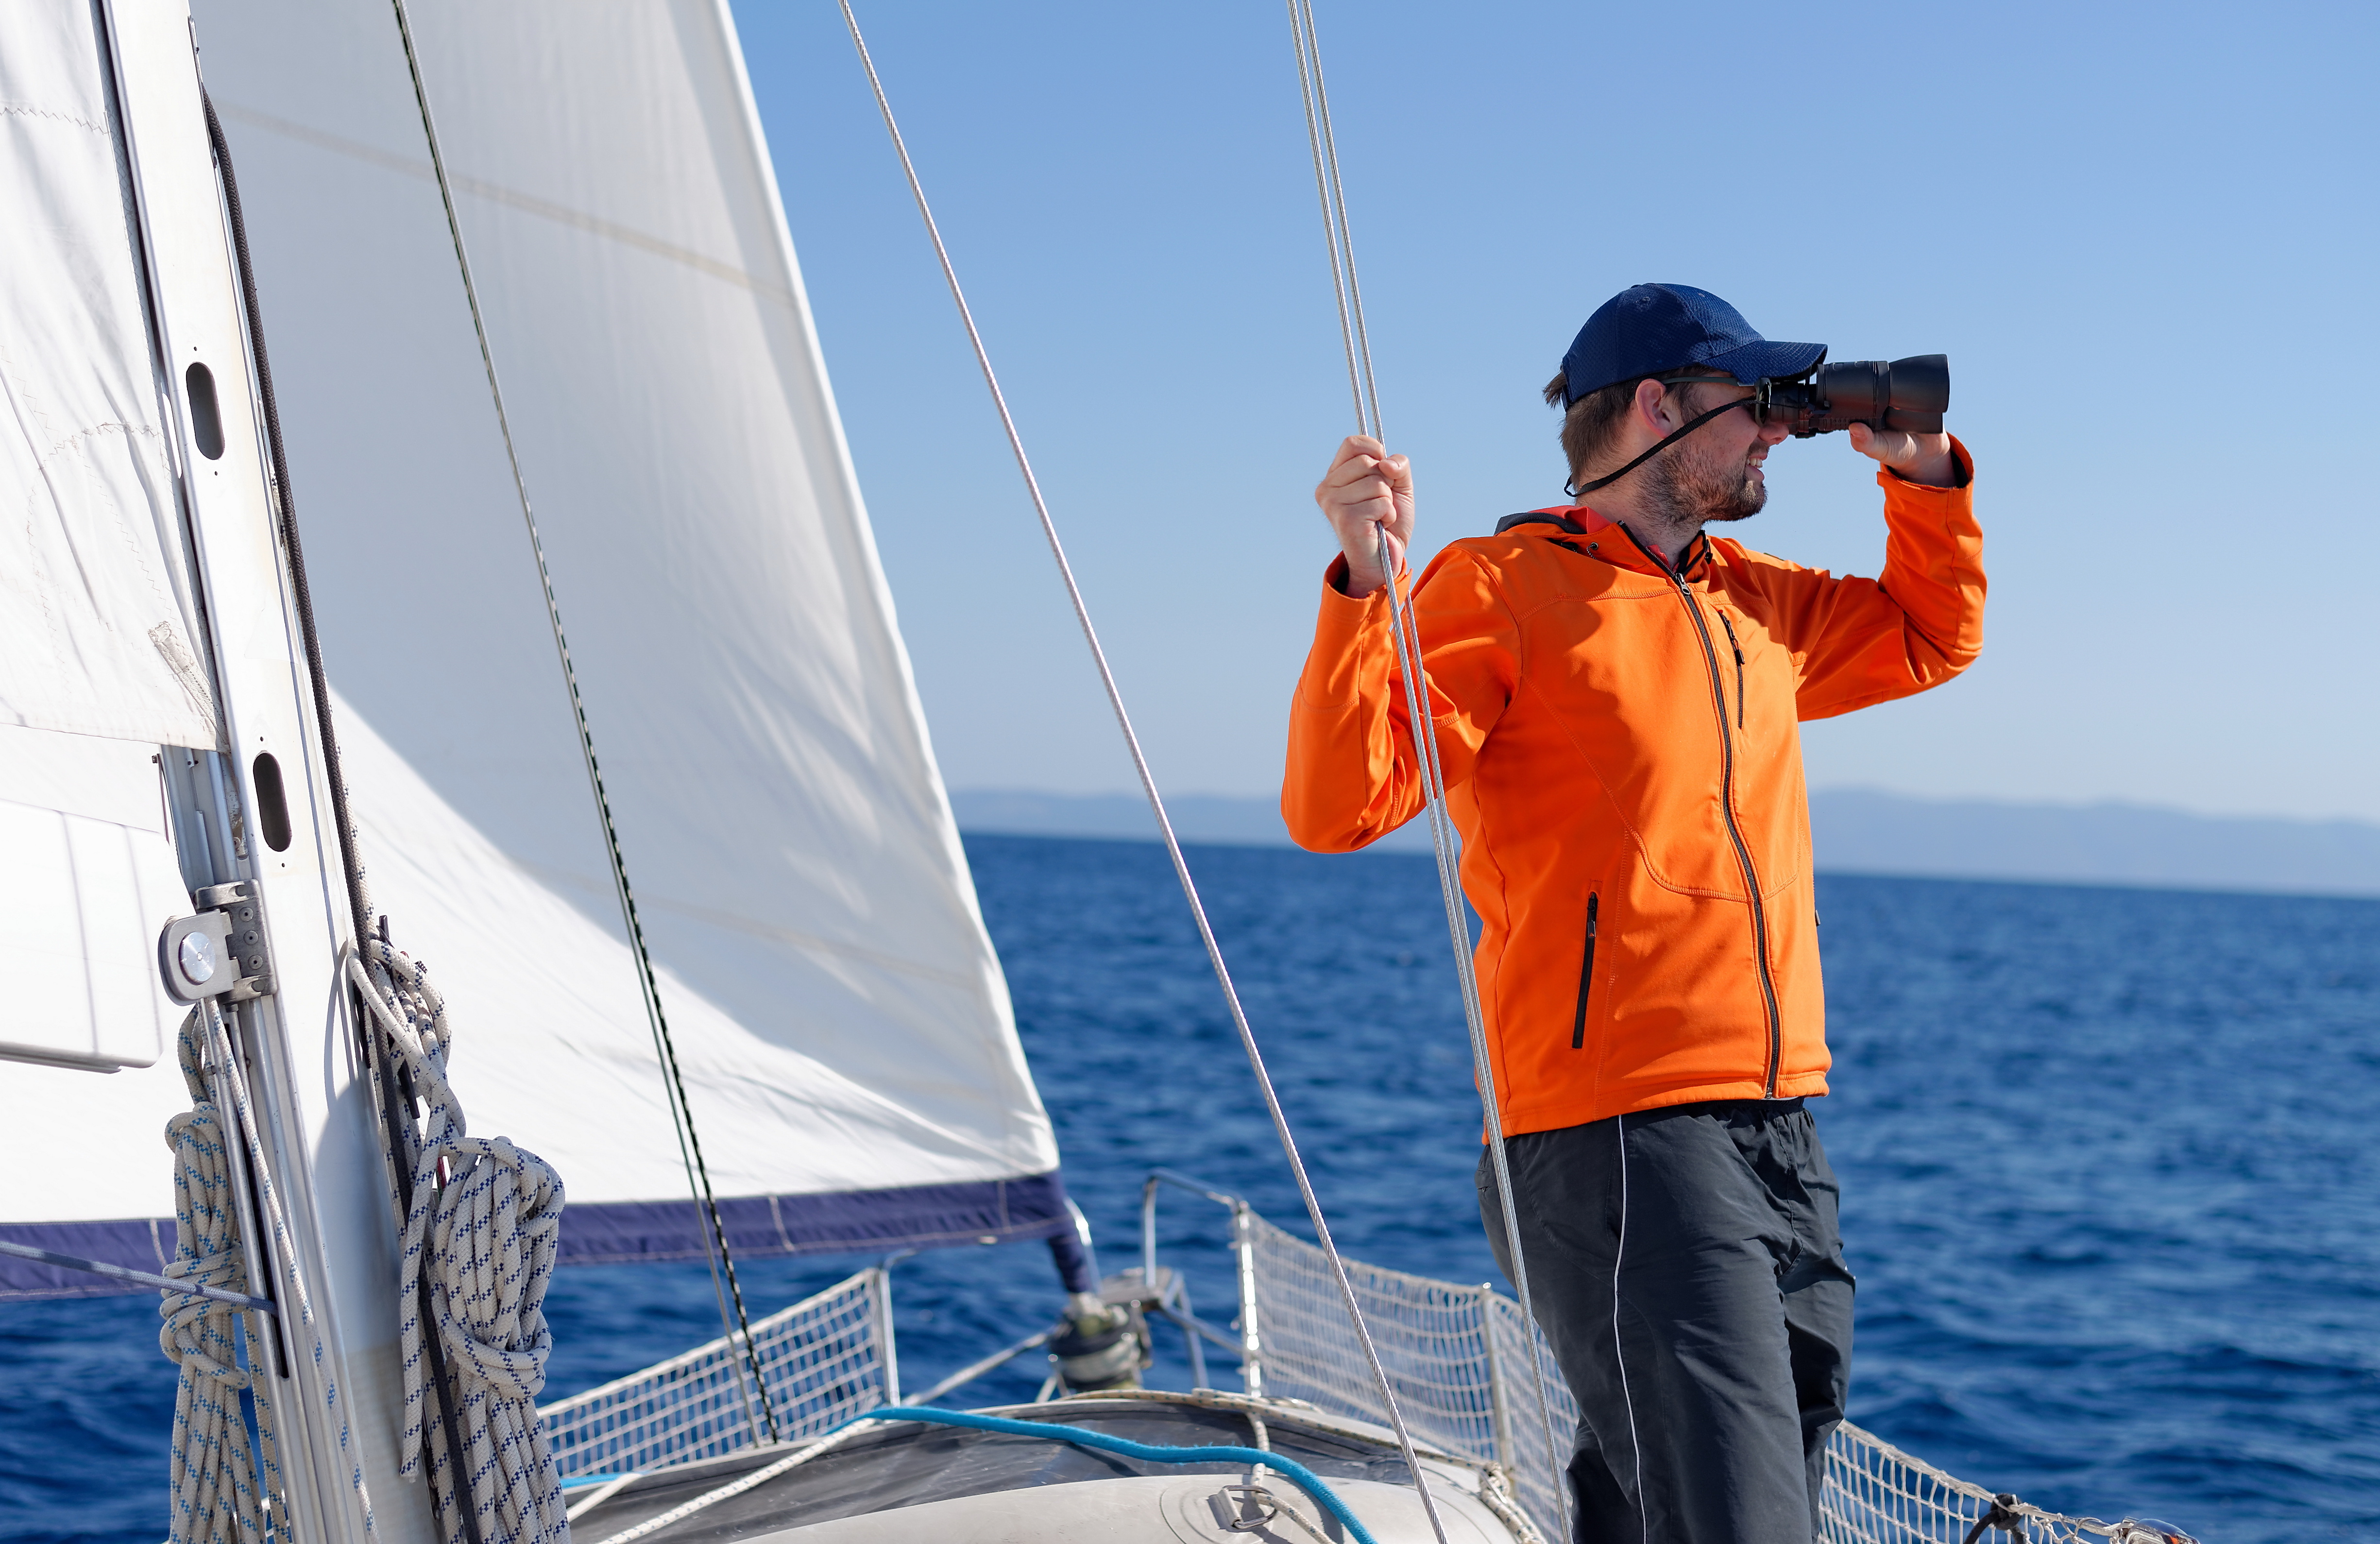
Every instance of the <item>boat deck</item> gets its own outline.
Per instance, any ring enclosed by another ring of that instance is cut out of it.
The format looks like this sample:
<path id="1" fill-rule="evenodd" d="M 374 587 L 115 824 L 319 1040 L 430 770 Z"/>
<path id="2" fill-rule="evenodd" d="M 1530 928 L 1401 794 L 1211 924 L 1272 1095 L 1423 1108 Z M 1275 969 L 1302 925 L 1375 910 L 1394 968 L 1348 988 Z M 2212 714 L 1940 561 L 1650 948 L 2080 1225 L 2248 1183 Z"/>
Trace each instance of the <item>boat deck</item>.
<path id="1" fill-rule="evenodd" d="M 1246 1503 L 1232 1489 L 1252 1482 L 1245 1463 L 1158 1464 L 1054 1441 L 904 1421 L 862 1428 L 760 1484 L 638 1537 L 669 1544 L 749 1539 L 788 1531 L 806 1540 L 820 1525 L 881 1515 L 885 1526 L 858 1532 L 837 1527 L 819 1538 L 965 1538 L 983 1541 L 1062 1537 L 1071 1521 L 1119 1544 L 1192 1538 L 1305 1539 L 1318 1536 L 1281 1519 L 1279 1527 L 1232 1526 Z M 1202 1392 L 1198 1394 L 1111 1393 L 984 1412 L 1022 1420 L 1076 1426 L 1138 1442 L 1165 1446 L 1264 1447 L 1305 1466 L 1347 1496 L 1383 1544 L 1403 1536 L 1402 1511 L 1429 1538 L 1390 1434 L 1291 1402 Z M 787 1442 L 675 1467 L 632 1481 L 572 1522 L 576 1538 L 598 1544 L 664 1518 L 688 1503 L 815 1444 Z M 1422 1460 L 1444 1510 L 1462 1522 L 1449 1536 L 1506 1542 L 1532 1537 L 1478 1501 L 1488 1465 L 1430 1453 Z M 1255 1481 L 1326 1538 L 1345 1537 L 1288 1482 L 1274 1475 Z M 1016 1493 L 1125 1479 L 1160 1482 L 1126 1487 L 1096 1500 L 1088 1492 L 1019 1509 Z M 921 1506 L 933 1509 L 909 1520 L 883 1515 Z M 954 1508 L 951 1503 L 976 1498 L 984 1504 Z"/>

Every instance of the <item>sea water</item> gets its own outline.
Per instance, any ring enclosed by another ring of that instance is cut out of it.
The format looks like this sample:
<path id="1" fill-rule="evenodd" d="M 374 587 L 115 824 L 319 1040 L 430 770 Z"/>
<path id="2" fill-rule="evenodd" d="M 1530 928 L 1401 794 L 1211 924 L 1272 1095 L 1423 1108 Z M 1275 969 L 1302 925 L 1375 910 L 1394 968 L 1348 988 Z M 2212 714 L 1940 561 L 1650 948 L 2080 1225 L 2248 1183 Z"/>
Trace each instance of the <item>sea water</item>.
<path id="1" fill-rule="evenodd" d="M 2060 1512 L 2163 1516 L 2222 1544 L 2369 1537 L 2380 1525 L 2380 902 L 1828 876 L 1817 881 L 1836 1071 L 1816 1118 L 1844 1187 L 1844 1234 L 1860 1283 L 1852 1418 L 1960 1476 Z M 1201 846 L 1191 859 L 1338 1240 L 1357 1258 L 1457 1282 L 1497 1281 L 1472 1197 L 1479 1117 L 1434 869 L 1427 857 Z M 1302 1208 L 1161 848 L 1143 844 L 975 836 L 966 845 L 1074 1194 L 1091 1217 L 1109 1270 L 1135 1260 L 1141 1179 L 1162 1164 L 1243 1194 L 1277 1223 L 1307 1234 Z M 156 1350 L 154 1298 L 0 1306 L 0 1538 L 147 1543 L 163 1535 L 174 1373 Z M 893 1267 L 903 1383 L 915 1389 L 1052 1319 L 1061 1295 L 1041 1244 L 935 1251 Z M 557 1337 L 549 1396 L 626 1373 L 721 1332 L 710 1279 L 701 1266 L 574 1268 L 558 1273 L 547 1306 Z M 1208 1318 L 1229 1319 L 1233 1289 L 1220 1209 L 1167 1191 L 1160 1242 Z M 846 1258 L 739 1262 L 756 1318 L 868 1263 Z M 1029 1400 L 1048 1368 L 1036 1354 L 953 1396 L 975 1404 Z M 1179 1338 L 1161 1329 L 1152 1383 L 1188 1387 Z M 1235 1368 L 1219 1354 L 1209 1378 L 1231 1387 Z"/>

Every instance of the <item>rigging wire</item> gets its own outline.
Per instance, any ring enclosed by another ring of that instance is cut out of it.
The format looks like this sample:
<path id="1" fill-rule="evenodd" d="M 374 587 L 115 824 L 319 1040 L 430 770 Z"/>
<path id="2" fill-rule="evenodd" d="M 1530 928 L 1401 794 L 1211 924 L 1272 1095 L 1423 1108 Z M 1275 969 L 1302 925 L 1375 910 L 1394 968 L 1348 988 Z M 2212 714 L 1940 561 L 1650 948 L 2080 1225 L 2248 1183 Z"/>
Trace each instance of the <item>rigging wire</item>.
<path id="1" fill-rule="evenodd" d="M 1499 1094 L 1486 1031 L 1459 869 L 1459 844 L 1451 820 L 1417 616 L 1383 523 L 1376 528 L 1393 635 L 1461 992 L 1519 1307 L 1522 1312 L 1532 1380 L 1566 1538 L 1571 1530 L 1571 1503 L 1553 1421 L 1512 1189 Z M 1305 116 L 1359 432 L 1385 442 L 1343 187 L 1323 76 L 1312 0 L 1287 0 Z"/>
<path id="2" fill-rule="evenodd" d="M 499 427 L 537 570 L 577 732 L 579 749 L 600 820 L 615 894 L 631 943 L 643 1003 L 665 1074 L 664 1086 L 690 1188 L 707 1213 L 706 1249 L 716 1293 L 721 1293 L 722 1324 L 745 1351 L 742 1363 L 732 1362 L 756 1440 L 781 1441 L 779 1428 L 694 1121 L 632 890 L 558 606 L 557 596 L 513 434 L 405 2 L 392 0 L 416 100 Z"/>
<path id="3" fill-rule="evenodd" d="M 1397 1397 L 1339 1253 L 1121 693 L 849 0 L 837 0 L 1253 1071 L 1280 1141 L 1374 1379 L 1379 1389 L 1402 1454 L 1439 1543 L 1447 1544 L 1447 1532 L 1424 1475 Z"/>
<path id="4" fill-rule="evenodd" d="M 1360 366 L 1356 352 L 1357 331 L 1350 320 L 1349 286 L 1343 278 L 1350 260 L 1342 256 L 1342 237 L 1344 221 L 1338 216 L 1332 194 L 1335 178 L 1326 173 L 1323 133 L 1317 117 L 1316 73 L 1309 62 L 1307 29 L 1297 0 L 1287 0 L 1300 79 L 1301 95 L 1324 221 L 1324 230 L 1358 433 L 1379 438 L 1382 432 L 1376 396 L 1367 397 L 1364 385 L 1369 377 L 1368 358 Z M 1335 172 L 1335 146 L 1329 164 Z"/>

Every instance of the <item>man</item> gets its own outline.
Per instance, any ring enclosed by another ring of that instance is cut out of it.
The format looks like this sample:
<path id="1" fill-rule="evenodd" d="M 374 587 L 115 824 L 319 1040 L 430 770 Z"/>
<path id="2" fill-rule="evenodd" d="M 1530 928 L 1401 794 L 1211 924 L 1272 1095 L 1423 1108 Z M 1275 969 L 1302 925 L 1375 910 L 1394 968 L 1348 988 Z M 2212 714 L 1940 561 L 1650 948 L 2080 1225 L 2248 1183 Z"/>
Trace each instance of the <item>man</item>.
<path id="1" fill-rule="evenodd" d="M 1803 1101 L 1827 1093 L 1823 1002 L 1798 723 L 1911 694 L 1945 681 L 1977 657 L 1985 588 L 1965 454 L 1948 435 L 1852 428 L 1852 448 L 1878 461 L 1888 533 L 1881 581 L 1808 570 L 1705 531 L 1763 507 L 1766 456 L 1787 429 L 1757 416 L 1753 383 L 1810 371 L 1823 346 L 1767 342 L 1718 298 L 1681 285 L 1642 285 L 1607 302 L 1582 329 L 1546 395 L 1566 409 L 1561 438 L 1582 503 L 1520 515 L 1442 550 L 1414 590 L 1433 718 L 1470 901 L 1485 924 L 1475 960 L 1534 1306 L 1583 1412 L 1572 1469 L 1581 1539 L 1634 1544 L 1800 1544 L 1815 1536 L 1824 1444 L 1847 1398 L 1853 1283 L 1838 1237 L 1837 1186 Z M 1293 708 L 1282 811 L 1294 839 L 1313 850 L 1354 850 L 1418 814 L 1423 796 L 1378 550 L 1382 529 L 1399 559 L 1415 529 L 1407 460 L 1359 436 L 1344 442 L 1316 494 L 1341 543 Z M 1512 1273 L 1491 1170 L 1483 1156 L 1480 1201 L 1491 1246 Z"/>

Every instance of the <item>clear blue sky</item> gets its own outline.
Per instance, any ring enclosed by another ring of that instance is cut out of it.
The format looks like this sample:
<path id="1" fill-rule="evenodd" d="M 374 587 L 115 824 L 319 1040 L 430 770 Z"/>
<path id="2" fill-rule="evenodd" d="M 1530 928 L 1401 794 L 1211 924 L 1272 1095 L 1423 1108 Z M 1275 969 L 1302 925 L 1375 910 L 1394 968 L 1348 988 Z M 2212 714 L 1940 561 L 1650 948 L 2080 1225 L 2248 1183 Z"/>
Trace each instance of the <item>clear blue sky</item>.
<path id="1" fill-rule="evenodd" d="M 1945 796 L 2142 800 L 2210 811 L 2380 818 L 2380 639 L 2367 577 L 2380 567 L 2374 456 L 2374 10 L 2343 6 L 1969 6 L 1813 11 L 1790 6 L 1322 4 L 1320 17 L 1390 438 L 1416 464 L 1424 549 L 1561 497 L 1554 419 L 1536 396 L 1585 314 L 1627 284 L 1674 279 L 1718 290 L 1770 336 L 1828 343 L 1838 359 L 1946 351 L 1954 362 L 1953 425 L 1974 451 L 1993 591 L 1984 661 L 1943 690 L 1805 730 L 1811 782 Z M 1350 418 L 1282 6 L 1268 4 L 856 4 L 1161 781 L 1171 790 L 1266 795 L 1277 789 L 1283 719 L 1330 545 L 1308 491 Z M 825 348 L 947 778 L 953 786 L 1119 791 L 1132 779 L 833 5 L 743 0 L 735 6 Z M 1840 435 L 1784 445 L 1771 461 L 1769 509 L 1738 532 L 1755 545 L 1841 572 L 1881 566 L 1879 496 Z"/>

